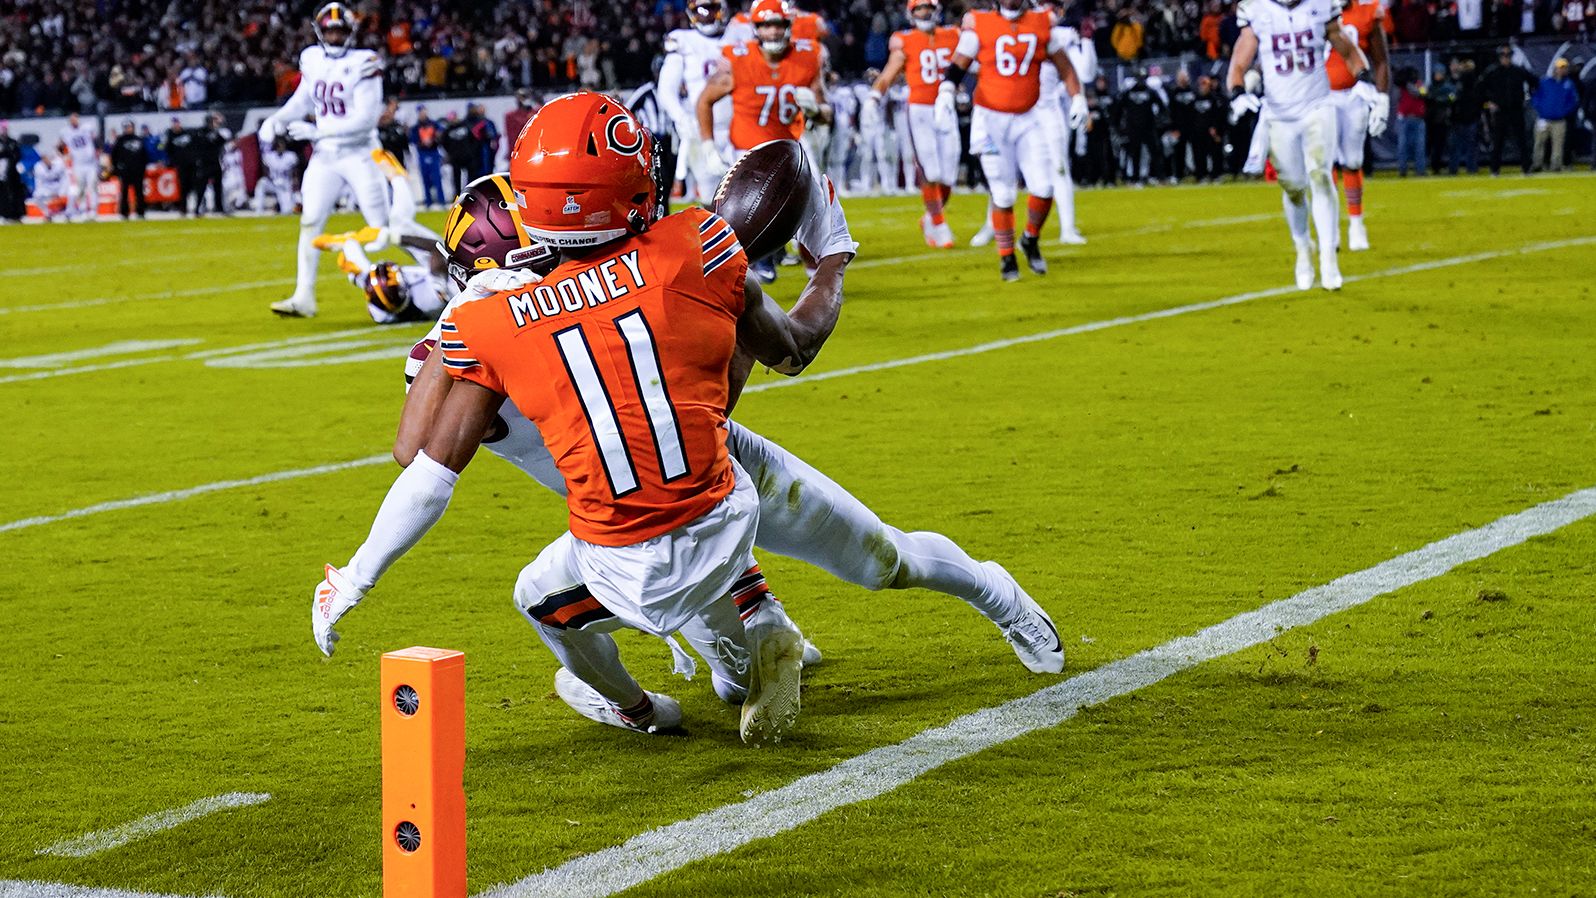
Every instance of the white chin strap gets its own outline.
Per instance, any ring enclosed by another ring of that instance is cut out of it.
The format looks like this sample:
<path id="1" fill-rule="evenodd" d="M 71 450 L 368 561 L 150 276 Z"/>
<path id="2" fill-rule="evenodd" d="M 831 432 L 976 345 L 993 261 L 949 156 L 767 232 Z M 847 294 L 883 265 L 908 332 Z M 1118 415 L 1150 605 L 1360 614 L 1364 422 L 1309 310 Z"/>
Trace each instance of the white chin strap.
<path id="1" fill-rule="evenodd" d="M 786 51 L 791 43 L 789 38 L 767 41 L 762 40 L 760 43 L 762 50 L 769 53 L 780 53 Z"/>
<path id="2" fill-rule="evenodd" d="M 1018 9 L 1011 10 L 999 4 L 999 11 L 1004 18 L 1012 21 L 1018 19 L 1026 11 L 1023 7 Z"/>
<path id="3" fill-rule="evenodd" d="M 937 21 L 933 18 L 915 18 L 914 23 L 915 27 L 924 32 L 933 32 L 937 26 Z"/>

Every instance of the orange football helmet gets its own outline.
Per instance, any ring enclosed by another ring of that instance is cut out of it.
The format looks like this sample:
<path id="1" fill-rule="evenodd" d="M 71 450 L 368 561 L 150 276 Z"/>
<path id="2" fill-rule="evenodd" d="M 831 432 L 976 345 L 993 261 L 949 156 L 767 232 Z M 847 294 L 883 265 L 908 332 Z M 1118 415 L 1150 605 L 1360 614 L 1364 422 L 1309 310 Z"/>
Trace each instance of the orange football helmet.
<path id="1" fill-rule="evenodd" d="M 653 138 L 622 102 L 602 93 L 584 91 L 557 98 L 543 106 L 528 122 L 516 142 L 510 158 L 509 175 L 524 227 L 534 239 L 558 248 L 594 247 L 647 229 L 658 213 Z"/>
<path id="2" fill-rule="evenodd" d="M 919 29 L 926 31 L 933 31 L 940 22 L 942 9 L 938 0 L 908 0 L 906 7 L 906 14 L 912 24 Z M 931 10 L 929 16 L 921 17 L 916 15 L 916 10 L 927 7 Z"/>
<path id="3" fill-rule="evenodd" d="M 792 32 L 792 10 L 786 0 L 755 0 L 749 11 L 748 15 L 763 50 L 769 53 L 784 53 L 791 42 Z M 763 26 L 772 24 L 781 25 L 783 29 L 779 38 L 768 41 L 759 36 L 759 29 Z"/>

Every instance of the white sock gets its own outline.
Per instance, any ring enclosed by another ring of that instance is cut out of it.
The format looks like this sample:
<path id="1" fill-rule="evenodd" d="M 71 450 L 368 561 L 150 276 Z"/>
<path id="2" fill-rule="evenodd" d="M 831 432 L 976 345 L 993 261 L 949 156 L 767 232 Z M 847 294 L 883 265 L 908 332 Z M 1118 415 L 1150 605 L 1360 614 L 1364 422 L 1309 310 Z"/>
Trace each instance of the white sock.
<path id="1" fill-rule="evenodd" d="M 1058 216 L 1060 232 L 1063 236 L 1071 235 L 1077 231 L 1074 200 L 1075 188 L 1072 177 L 1067 167 L 1055 172 L 1053 179 L 1055 196 L 1054 213 Z"/>
<path id="2" fill-rule="evenodd" d="M 312 244 L 316 234 L 309 229 L 301 228 L 298 246 L 298 264 L 296 276 L 295 298 L 315 304 L 315 285 L 321 252 Z"/>
<path id="3" fill-rule="evenodd" d="M 1323 177 L 1310 176 L 1310 194 L 1314 227 L 1321 253 L 1333 253 L 1338 235 L 1340 199 L 1339 194 L 1332 180 L 1327 175 Z"/>

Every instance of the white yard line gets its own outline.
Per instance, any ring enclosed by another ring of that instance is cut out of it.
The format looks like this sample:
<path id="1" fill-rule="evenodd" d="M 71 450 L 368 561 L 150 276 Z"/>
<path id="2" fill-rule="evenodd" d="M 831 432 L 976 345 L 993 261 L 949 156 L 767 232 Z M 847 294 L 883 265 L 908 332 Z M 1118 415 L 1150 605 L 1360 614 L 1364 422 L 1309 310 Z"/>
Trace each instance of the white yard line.
<path id="1" fill-rule="evenodd" d="M 1196 665 L 1267 642 L 1284 630 L 1304 626 L 1386 594 L 1432 578 L 1596 514 L 1596 488 L 1587 488 L 1445 539 L 1186 636 L 1108 664 L 998 706 L 977 711 L 893 745 L 875 749 L 771 791 L 639 835 L 623 843 L 486 892 L 479 898 L 604 898 L 700 860 L 724 854 L 756 840 L 773 837 L 839 808 L 881 796 L 949 763 L 1071 719 L 1080 710 L 1155 684 Z"/>
<path id="2" fill-rule="evenodd" d="M 187 896 L 118 889 L 80 886 L 61 883 L 13 880 L 0 880 L 0 898 L 189 898 Z M 208 898 L 219 898 L 219 896 L 208 896 Z"/>
<path id="3" fill-rule="evenodd" d="M 1211 301 L 1185 305 L 1062 328 L 955 349 L 829 371 L 798 378 L 767 381 L 749 386 L 744 393 L 755 393 L 854 375 L 985 353 L 1001 349 L 1244 303 L 1249 301 L 1299 292 L 1291 286 L 1234 295 Z M 389 456 L 379 455 L 364 459 L 297 470 L 277 472 L 243 480 L 224 481 L 171 492 L 107 502 L 54 515 L 41 516 L 0 524 L 0 533 L 111 511 L 181 500 L 198 495 L 238 487 L 293 479 L 382 462 Z M 1506 256 L 1528 254 L 1596 243 L 1596 235 L 1565 240 L 1530 244 L 1517 249 L 1485 252 L 1419 263 L 1346 278 L 1349 283 L 1471 263 Z M 351 332 L 333 332 L 313 337 L 292 338 L 267 345 L 278 345 L 332 338 Z M 209 356 L 216 351 L 206 351 L 189 357 Z M 236 347 L 228 353 L 254 347 Z"/>
<path id="4" fill-rule="evenodd" d="M 180 490 L 149 494 L 132 498 L 100 503 L 53 515 L 38 516 L 0 524 L 0 533 L 24 529 L 107 512 L 174 502 L 213 492 L 291 480 L 390 462 L 393 456 L 386 453 L 348 461 L 270 473 L 242 479 L 220 481 Z"/>
<path id="5" fill-rule="evenodd" d="M 50 379 L 58 376 L 118 369 L 176 360 L 178 356 L 158 355 L 112 362 L 33 372 L 0 377 L 0 385 L 28 381 Z"/>
<path id="6" fill-rule="evenodd" d="M 155 813 L 116 827 L 91 833 L 39 849 L 36 854 L 75 858 L 87 857 L 100 852 L 120 847 L 129 843 L 220 811 L 260 804 L 272 798 L 269 793 L 246 793 L 234 792 L 200 799 L 184 806 Z"/>
<path id="7" fill-rule="evenodd" d="M 83 308 L 140 301 L 190 297 L 219 293 L 237 292 L 277 286 L 291 286 L 296 282 L 290 278 L 168 291 L 157 293 L 102 297 L 62 302 L 16 306 L 0 306 L 0 315 Z"/>
<path id="8" fill-rule="evenodd" d="M 188 346 L 203 342 L 198 338 L 159 340 L 123 340 L 96 347 L 50 354 L 0 359 L 0 368 L 52 368 L 71 362 L 107 356 L 123 355 Z"/>

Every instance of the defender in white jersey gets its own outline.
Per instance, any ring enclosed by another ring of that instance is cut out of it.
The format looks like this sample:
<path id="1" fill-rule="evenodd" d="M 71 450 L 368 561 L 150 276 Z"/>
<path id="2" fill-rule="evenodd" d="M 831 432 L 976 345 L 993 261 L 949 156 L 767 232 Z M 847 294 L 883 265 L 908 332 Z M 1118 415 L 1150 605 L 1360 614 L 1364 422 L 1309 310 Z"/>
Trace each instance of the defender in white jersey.
<path id="1" fill-rule="evenodd" d="M 386 260 L 373 263 L 366 254 L 367 249 L 383 248 L 383 244 L 367 242 L 377 234 L 370 228 L 346 234 L 321 235 L 316 241 L 318 248 L 338 251 L 337 264 L 348 276 L 351 283 L 364 293 L 368 313 L 377 324 L 394 324 L 417 321 L 437 320 L 452 292 L 447 279 L 447 261 L 437 242 L 411 236 L 400 239 L 399 246 L 417 260 L 417 264 L 402 265 Z"/>
<path id="2" fill-rule="evenodd" d="M 858 177 L 853 188 L 855 192 L 868 195 L 885 194 L 896 188 L 896 143 L 886 121 L 885 103 L 878 105 L 870 103 L 868 85 L 879 77 L 878 70 L 870 69 L 865 72 L 866 83 L 851 86 L 859 112 L 857 134 L 858 158 Z"/>
<path id="3" fill-rule="evenodd" d="M 1038 109 L 1042 117 L 1042 124 L 1048 135 L 1048 145 L 1055 155 L 1052 163 L 1055 210 L 1059 224 L 1059 243 L 1080 245 L 1087 242 L 1077 228 L 1071 160 L 1076 133 L 1070 128 L 1065 109 L 1070 99 L 1056 68 L 1050 60 L 1045 60 L 1041 68 L 1041 96 Z M 1049 40 L 1062 46 L 1082 85 L 1094 83 L 1097 75 L 1097 58 L 1094 44 L 1083 39 L 1076 28 L 1055 24 Z M 1060 20 L 1063 10 L 1054 4 L 1050 8 L 1056 22 Z"/>
<path id="4" fill-rule="evenodd" d="M 1343 283 L 1336 259 L 1339 201 L 1332 170 L 1338 143 L 1336 110 L 1331 101 L 1325 57 L 1326 43 L 1345 60 L 1354 77 L 1368 71 L 1367 60 L 1341 29 L 1338 0 L 1303 0 L 1288 5 L 1274 0 L 1243 0 L 1237 11 L 1241 31 L 1230 62 L 1227 83 L 1232 96 L 1232 119 L 1259 109 L 1260 99 L 1244 89 L 1244 77 L 1256 57 L 1262 67 L 1265 96 L 1258 126 L 1281 185 L 1285 215 L 1297 253 L 1296 284 L 1301 291 L 1313 287 L 1314 273 L 1308 223 L 1310 202 L 1319 251 L 1319 281 L 1324 290 L 1339 290 Z"/>
<path id="5" fill-rule="evenodd" d="M 71 113 L 68 124 L 61 132 L 60 140 L 66 145 L 70 159 L 66 193 L 68 200 L 67 217 L 72 220 L 86 220 L 94 218 L 97 213 L 100 163 L 99 152 L 99 131 L 97 127 L 82 123 L 77 113 Z"/>
<path id="6" fill-rule="evenodd" d="M 867 589 L 928 588 L 961 598 L 998 626 L 1027 668 L 1035 672 L 1060 672 L 1064 654 L 1051 620 L 998 563 L 977 563 L 947 537 L 931 532 L 907 533 L 887 525 L 842 487 L 777 445 L 731 421 L 726 448 L 758 486 L 761 519 L 754 543 L 762 549 L 802 560 Z M 482 214 L 450 234 L 449 267 L 452 278 L 489 269 L 480 279 L 524 278 L 523 284 L 550 270 L 558 260 L 503 233 L 507 228 Z M 405 464 L 425 441 L 451 380 L 442 368 L 441 353 L 432 352 L 442 335 L 441 324 L 412 351 L 406 370 L 407 383 L 413 383 L 402 414 L 394 456 Z M 565 495 L 566 484 L 535 426 L 506 401 L 483 445 L 557 494 Z M 567 570 L 543 570 L 536 564 L 522 576 L 549 579 L 517 590 L 517 610 L 538 625 L 526 603 L 581 581 Z M 481 202 L 497 188 L 491 175 L 468 188 L 464 205 L 492 208 L 497 204 Z M 502 286 L 473 279 L 453 302 L 464 302 Z M 750 368 L 734 361 L 731 379 L 733 405 Z M 741 701 L 722 690 L 730 681 L 717 675 L 714 683 L 724 699 Z M 828 237 L 850 245 L 845 224 Z M 806 664 L 818 659 L 818 652 L 806 654 Z M 718 659 L 705 655 L 713 670 Z"/>
<path id="7" fill-rule="evenodd" d="M 70 194 L 68 185 L 70 174 L 65 143 L 58 146 L 55 152 L 39 160 L 33 167 L 34 189 L 31 197 L 46 222 L 54 221 L 57 216 L 68 214 L 67 206 Z"/>
<path id="8" fill-rule="evenodd" d="M 713 177 L 715 167 L 699 157 L 699 128 L 696 111 L 698 100 L 710 76 L 714 74 L 722 57 L 723 36 L 730 16 L 724 0 L 693 0 L 686 9 L 691 28 L 673 30 L 665 37 L 664 48 L 666 55 L 659 74 L 657 96 L 661 108 L 671 122 L 676 133 L 678 152 L 675 179 L 685 183 L 687 201 L 711 205 L 719 181 Z M 729 152 L 729 128 L 732 101 L 727 97 L 713 106 L 714 142 L 722 153 Z"/>
<path id="9" fill-rule="evenodd" d="M 356 20 L 351 11 L 338 1 L 323 5 L 313 20 L 319 43 L 302 51 L 299 62 L 301 83 L 285 105 L 262 123 L 259 134 L 262 145 L 269 145 L 280 133 L 313 143 L 313 153 L 301 183 L 302 207 L 296 286 L 293 296 L 270 306 L 274 313 L 288 317 L 313 317 L 316 312 L 315 279 L 320 255 L 314 245 L 345 186 L 349 188 L 368 227 L 385 228 L 389 222 L 388 185 L 371 152 L 379 148 L 375 127 L 383 108 L 382 63 L 374 51 L 354 48 Z M 303 119 L 314 116 L 314 125 Z"/>

